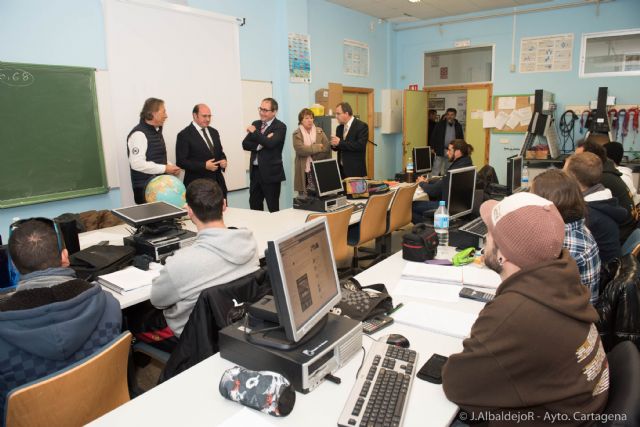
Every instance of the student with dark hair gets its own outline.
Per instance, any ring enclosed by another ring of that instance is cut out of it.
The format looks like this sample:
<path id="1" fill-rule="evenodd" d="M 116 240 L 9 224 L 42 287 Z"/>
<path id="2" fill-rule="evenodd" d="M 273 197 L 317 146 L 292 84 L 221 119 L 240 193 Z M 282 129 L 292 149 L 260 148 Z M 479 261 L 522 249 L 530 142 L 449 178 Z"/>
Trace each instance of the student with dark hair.
<path id="1" fill-rule="evenodd" d="M 187 186 L 186 198 L 188 215 L 198 230 L 196 241 L 191 245 L 176 251 L 174 255 L 168 258 L 158 277 L 153 282 L 150 299 L 154 307 L 162 310 L 168 327 L 175 336 L 179 337 L 202 290 L 232 281 L 255 271 L 259 268 L 257 245 L 252 232 L 246 229 L 227 228 L 223 219 L 223 212 L 226 208 L 226 202 L 217 183 L 210 180 L 198 179 Z"/>
<path id="2" fill-rule="evenodd" d="M 613 198 L 611 191 L 603 186 L 601 182 L 602 172 L 602 162 L 598 156 L 589 152 L 571 155 L 565 162 L 564 170 L 568 175 L 575 178 L 585 201 L 587 207 L 586 224 L 593 236 L 598 246 L 601 262 L 605 265 L 621 255 L 620 235 L 619 226 L 629 218 L 626 210 L 618 205 L 617 199 Z"/>
<path id="3" fill-rule="evenodd" d="M 625 222 L 620 225 L 620 240 L 621 244 L 625 243 L 636 229 L 638 222 L 638 213 L 629 190 L 624 182 L 620 178 L 622 174 L 616 169 L 614 162 L 607 157 L 606 152 L 602 144 L 596 141 L 604 135 L 595 135 L 590 137 L 576 148 L 576 153 L 587 152 L 593 153 L 599 157 L 602 163 L 602 175 L 601 182 L 605 188 L 609 189 L 614 197 L 618 200 L 619 205 L 624 208 L 629 214 Z M 623 254 L 630 252 L 630 248 L 627 252 L 623 247 Z"/>
<path id="4" fill-rule="evenodd" d="M 464 139 L 464 133 L 462 127 L 456 118 L 457 112 L 456 108 L 448 108 L 441 121 L 436 124 L 433 129 L 433 135 L 429 134 L 429 144 L 434 152 L 435 156 L 433 167 L 433 173 L 436 175 L 443 175 L 448 169 L 448 163 L 446 154 L 446 150 L 450 142 L 456 139 Z"/>
<path id="5" fill-rule="evenodd" d="M 447 194 L 443 194 L 449 185 L 449 174 L 447 174 L 441 179 L 437 178 L 429 180 L 421 175 L 416 181 L 424 192 L 429 196 L 429 201 L 414 201 L 412 205 L 412 222 L 415 224 L 422 222 L 425 212 L 437 209 L 440 200 L 445 200 L 448 206 Z M 473 151 L 473 147 L 462 139 L 457 139 L 449 143 L 447 153 L 450 164 L 447 170 L 453 170 L 474 165 L 473 164 L 470 156 Z"/>
<path id="6" fill-rule="evenodd" d="M 282 154 L 285 141 L 287 128 L 285 124 L 276 118 L 278 110 L 278 104 L 274 98 L 264 98 L 258 108 L 260 119 L 253 122 L 246 128 L 247 134 L 242 142 L 243 150 L 251 152 L 250 163 L 250 174 L 249 205 L 252 210 L 264 210 L 264 202 L 266 202 L 269 212 L 275 212 L 279 210 L 279 201 L 282 181 L 286 179 L 283 165 Z"/>
<path id="7" fill-rule="evenodd" d="M 632 196 L 634 204 L 637 205 L 640 201 L 640 194 L 637 193 L 637 190 L 633 182 L 633 174 L 631 169 L 627 167 L 621 166 L 621 162 L 624 156 L 624 149 L 622 144 L 618 142 L 608 142 L 603 147 L 606 152 L 608 158 L 612 160 L 615 164 L 616 169 L 622 174 L 621 177 L 622 181 L 626 184 L 628 189 Z"/>
<path id="8" fill-rule="evenodd" d="M 591 292 L 590 300 L 593 306 L 597 303 L 599 295 L 599 284 L 601 265 L 597 243 L 585 223 L 586 206 L 577 181 L 562 171 L 553 168 L 536 176 L 532 183 L 531 192 L 553 202 L 563 219 L 565 232 L 563 245 L 576 262 L 579 270 L 582 284 L 588 287 Z"/>
<path id="9" fill-rule="evenodd" d="M 140 116 L 140 121 L 130 132 L 127 138 L 127 154 L 129 159 L 132 187 L 136 204 L 145 203 L 145 191 L 147 183 L 157 175 L 165 174 L 178 175 L 182 169 L 168 162 L 165 142 L 162 133 L 162 127 L 167 117 L 164 101 L 156 98 L 148 98 L 144 104 Z"/>
<path id="10" fill-rule="evenodd" d="M 119 303 L 99 286 L 76 278 L 74 270 L 70 269 L 68 255 L 53 221 L 43 218 L 18 221 L 12 225 L 9 246 L 10 256 L 21 275 L 16 292 L 5 298 L 0 298 L 0 413 L 4 413 L 5 402 L 8 392 L 14 388 L 46 376 L 71 365 L 101 349 L 121 333 L 121 312 Z"/>

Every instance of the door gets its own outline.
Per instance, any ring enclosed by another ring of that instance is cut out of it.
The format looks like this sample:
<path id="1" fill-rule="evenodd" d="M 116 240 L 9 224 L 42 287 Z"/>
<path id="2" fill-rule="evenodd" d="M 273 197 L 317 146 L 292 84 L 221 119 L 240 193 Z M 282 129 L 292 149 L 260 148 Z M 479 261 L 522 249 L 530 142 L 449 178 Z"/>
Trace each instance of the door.
<path id="1" fill-rule="evenodd" d="M 473 146 L 474 150 L 471 156 L 473 163 L 478 169 L 488 163 L 489 159 L 489 153 L 487 141 L 489 140 L 488 129 L 483 128 L 482 123 L 482 112 L 490 110 L 490 106 L 487 102 L 491 99 L 491 95 L 490 88 L 486 88 L 467 89 L 467 102 L 465 140 Z"/>
<path id="2" fill-rule="evenodd" d="M 403 98 L 404 100 L 403 126 L 403 170 L 406 170 L 406 166 L 408 159 L 411 155 L 414 147 L 423 147 L 427 145 L 428 113 L 428 93 L 424 91 L 419 91 L 405 90 Z"/>

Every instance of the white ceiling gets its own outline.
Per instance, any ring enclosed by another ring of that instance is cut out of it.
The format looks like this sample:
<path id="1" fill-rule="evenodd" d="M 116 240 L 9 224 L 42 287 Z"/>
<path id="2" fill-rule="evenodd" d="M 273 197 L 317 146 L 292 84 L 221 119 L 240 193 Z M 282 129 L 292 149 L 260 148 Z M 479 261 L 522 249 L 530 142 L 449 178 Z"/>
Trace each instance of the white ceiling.
<path id="1" fill-rule="evenodd" d="M 393 22 L 406 22 L 432 19 L 502 8 L 508 8 L 547 2 L 551 0 L 422 0 L 417 3 L 412 3 L 407 0 L 328 0 L 328 1 L 366 14 L 375 17 Z"/>

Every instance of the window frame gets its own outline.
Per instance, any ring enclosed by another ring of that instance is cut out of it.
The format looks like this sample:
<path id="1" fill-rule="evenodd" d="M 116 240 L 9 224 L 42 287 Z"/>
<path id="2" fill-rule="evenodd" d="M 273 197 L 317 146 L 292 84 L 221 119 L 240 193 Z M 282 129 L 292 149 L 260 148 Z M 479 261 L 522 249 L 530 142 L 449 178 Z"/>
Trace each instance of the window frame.
<path id="1" fill-rule="evenodd" d="M 440 87 L 455 85 L 491 84 L 493 84 L 495 77 L 495 57 L 496 51 L 495 44 L 480 44 L 478 45 L 474 45 L 455 48 L 448 49 L 444 48 L 424 52 L 422 60 L 423 70 L 422 76 L 423 80 L 423 87 L 431 87 L 435 88 Z M 491 48 L 491 75 L 489 81 L 459 82 L 454 83 L 448 82 L 435 85 L 427 85 L 426 72 L 426 67 L 427 55 L 430 55 L 438 53 L 460 51 L 464 50 L 477 49 L 480 48 Z"/>
<path id="2" fill-rule="evenodd" d="M 583 33 L 581 39 L 580 63 L 579 70 L 579 78 L 617 77 L 632 76 L 640 76 L 640 70 L 624 71 L 616 71 L 592 73 L 585 73 L 587 41 L 590 39 L 612 37 L 628 35 L 637 35 L 640 42 L 640 28 L 631 28 L 633 29 L 618 30 L 589 33 Z M 640 55 L 640 50 L 635 54 Z"/>

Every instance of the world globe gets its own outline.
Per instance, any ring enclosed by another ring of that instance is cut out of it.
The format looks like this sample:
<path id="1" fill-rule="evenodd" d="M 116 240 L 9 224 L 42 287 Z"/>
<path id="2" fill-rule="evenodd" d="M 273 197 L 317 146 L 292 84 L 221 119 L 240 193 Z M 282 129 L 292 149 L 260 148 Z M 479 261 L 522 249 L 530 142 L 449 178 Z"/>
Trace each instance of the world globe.
<path id="1" fill-rule="evenodd" d="M 152 202 L 163 201 L 171 204 L 179 208 L 183 208 L 186 203 L 186 189 L 182 181 L 176 177 L 171 175 L 159 175 L 151 180 L 147 185 L 145 191 L 145 196 L 146 202 Z"/>

